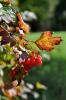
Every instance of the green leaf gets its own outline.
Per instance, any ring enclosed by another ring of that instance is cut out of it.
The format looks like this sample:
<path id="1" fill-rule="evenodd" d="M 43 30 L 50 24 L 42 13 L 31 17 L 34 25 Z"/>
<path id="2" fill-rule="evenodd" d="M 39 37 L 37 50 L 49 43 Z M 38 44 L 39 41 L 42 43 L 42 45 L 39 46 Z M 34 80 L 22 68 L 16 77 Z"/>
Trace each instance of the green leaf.
<path id="1" fill-rule="evenodd" d="M 27 49 L 32 50 L 39 51 L 39 49 L 36 45 L 35 43 L 31 42 L 29 42 L 26 46 Z"/>
<path id="2" fill-rule="evenodd" d="M 13 50 L 10 46 L 10 44 L 6 44 L 5 47 L 7 52 L 11 52 Z"/>
<path id="3" fill-rule="evenodd" d="M 4 54 L 3 56 L 3 60 L 6 61 L 10 61 L 13 57 L 11 54 Z"/>
<path id="4" fill-rule="evenodd" d="M 3 48 L 4 47 L 0 46 L 0 54 L 3 53 Z"/>
<path id="5" fill-rule="evenodd" d="M 8 6 L 4 5 L 4 6 L 0 8 L 0 16 L 1 20 L 5 21 L 6 23 L 10 23 L 13 22 L 11 23 L 16 24 L 17 20 L 16 15 L 14 11 L 11 6 Z"/>
<path id="6" fill-rule="evenodd" d="M 13 67 L 13 65 L 11 64 L 7 64 L 7 66 L 9 69 Z"/>
<path id="7" fill-rule="evenodd" d="M 6 63 L 4 61 L 0 60 L 0 68 L 5 68 L 6 67 Z"/>
<path id="8" fill-rule="evenodd" d="M 1 96 L 0 94 L 0 100 L 8 100 L 8 98 L 4 96 Z"/>

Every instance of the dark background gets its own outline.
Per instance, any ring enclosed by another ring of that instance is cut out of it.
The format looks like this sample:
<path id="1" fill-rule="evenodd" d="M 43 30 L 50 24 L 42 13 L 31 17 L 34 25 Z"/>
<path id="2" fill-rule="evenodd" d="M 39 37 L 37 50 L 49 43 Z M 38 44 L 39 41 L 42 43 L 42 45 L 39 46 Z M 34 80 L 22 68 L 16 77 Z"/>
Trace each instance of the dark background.
<path id="1" fill-rule="evenodd" d="M 37 14 L 38 20 L 37 21 L 37 25 L 33 24 L 35 25 L 34 26 L 39 30 L 42 30 L 40 31 L 45 30 L 56 30 L 54 31 L 66 30 L 66 0 L 39 0 L 39 3 L 38 0 L 33 1 L 35 0 L 18 0 L 19 2 L 19 6 L 21 10 L 22 8 L 22 12 L 23 11 L 27 10 L 35 12 L 36 16 Z M 39 27 L 37 28 L 37 26 L 38 24 Z M 34 30 L 32 31 L 37 31 L 35 30 Z"/>

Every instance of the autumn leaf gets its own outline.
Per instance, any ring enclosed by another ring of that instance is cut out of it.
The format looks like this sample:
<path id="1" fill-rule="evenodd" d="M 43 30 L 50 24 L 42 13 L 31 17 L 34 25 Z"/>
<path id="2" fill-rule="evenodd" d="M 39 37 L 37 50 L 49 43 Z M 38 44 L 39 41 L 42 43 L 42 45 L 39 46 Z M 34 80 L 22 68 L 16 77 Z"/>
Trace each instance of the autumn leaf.
<path id="1" fill-rule="evenodd" d="M 5 3 L 10 3 L 12 1 L 10 0 L 4 0 Z"/>
<path id="2" fill-rule="evenodd" d="M 12 0 L 0 0 L 1 3 L 5 3 L 10 4 Z"/>
<path id="3" fill-rule="evenodd" d="M 19 28 L 23 30 L 24 32 L 28 33 L 29 31 L 29 26 L 25 23 L 24 22 L 21 14 L 20 13 L 16 13 L 17 19 L 18 17 L 18 22 Z"/>
<path id="4" fill-rule="evenodd" d="M 1 45 L 5 45 L 10 43 L 10 46 L 14 46 L 16 43 L 16 42 L 15 38 L 8 33 L 4 28 L 0 27 L 0 39 Z"/>
<path id="5" fill-rule="evenodd" d="M 17 44 L 21 45 L 23 47 L 27 44 L 27 40 L 26 42 L 25 40 L 18 37 L 15 37 Z"/>
<path id="6" fill-rule="evenodd" d="M 35 41 L 36 45 L 40 48 L 39 49 L 43 50 L 50 51 L 53 49 L 54 49 L 55 45 L 61 44 L 60 43 L 62 39 L 60 38 L 62 37 L 54 37 L 52 36 L 52 32 L 48 31 L 44 32 L 43 33 L 37 41 L 36 39 L 36 43 Z"/>

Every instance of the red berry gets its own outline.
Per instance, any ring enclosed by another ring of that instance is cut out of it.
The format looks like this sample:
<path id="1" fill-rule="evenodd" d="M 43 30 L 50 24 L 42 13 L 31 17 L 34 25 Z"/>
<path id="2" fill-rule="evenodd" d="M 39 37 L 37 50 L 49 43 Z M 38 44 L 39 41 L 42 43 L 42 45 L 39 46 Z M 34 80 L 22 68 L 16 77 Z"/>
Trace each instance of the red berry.
<path id="1" fill-rule="evenodd" d="M 24 67 L 23 70 L 24 68 L 24 73 L 28 73 L 30 71 L 31 67 L 31 65 L 29 66 L 24 66 Z"/>
<path id="2" fill-rule="evenodd" d="M 36 65 L 41 65 L 42 63 L 42 58 L 39 54 L 36 59 Z"/>
<path id="3" fill-rule="evenodd" d="M 28 57 L 23 64 L 24 66 L 23 71 L 24 69 L 24 73 L 28 73 L 30 69 L 30 66 L 29 68 L 31 61 L 30 57 L 29 59 Z"/>
<path id="4" fill-rule="evenodd" d="M 15 70 L 11 70 L 10 75 L 12 78 L 16 76 L 18 72 L 17 68 L 13 69 Z"/>
<path id="5" fill-rule="evenodd" d="M 26 66 L 30 65 L 31 59 L 29 58 L 25 60 L 24 65 Z"/>
<path id="6" fill-rule="evenodd" d="M 27 73 L 29 72 L 31 68 L 35 65 L 35 57 L 32 57 L 32 56 L 26 60 L 24 64 L 24 72 Z"/>
<path id="7" fill-rule="evenodd" d="M 31 57 L 30 65 L 33 66 L 35 65 L 36 58 L 35 57 Z"/>
<path id="8" fill-rule="evenodd" d="M 42 58 L 39 54 L 37 57 L 33 56 L 30 56 L 30 58 L 26 59 L 24 63 L 24 68 L 23 68 L 25 73 L 28 73 L 31 69 L 32 67 L 37 66 L 42 64 Z"/>

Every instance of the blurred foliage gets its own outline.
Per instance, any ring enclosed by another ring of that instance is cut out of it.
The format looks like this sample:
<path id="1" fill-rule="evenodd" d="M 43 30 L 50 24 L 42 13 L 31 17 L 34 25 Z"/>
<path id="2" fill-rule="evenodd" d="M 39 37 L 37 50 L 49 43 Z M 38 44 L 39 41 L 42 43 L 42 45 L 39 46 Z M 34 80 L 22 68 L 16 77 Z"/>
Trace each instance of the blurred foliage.
<path id="1" fill-rule="evenodd" d="M 66 30 L 66 4 L 65 6 L 66 2 L 65 0 L 39 0 L 39 3 L 38 0 L 33 1 L 35 0 L 24 0 L 26 1 L 22 0 L 18 0 L 20 1 L 19 6 L 21 6 L 22 11 L 27 10 L 32 11 L 36 13 L 38 17 L 38 20 L 42 23 L 43 22 L 45 24 L 44 27 L 47 27 L 48 30 L 50 26 L 50 29 L 55 30 Z M 43 27 L 42 25 L 41 27 Z"/>
<path id="2" fill-rule="evenodd" d="M 17 7 L 16 6 L 17 11 L 20 10 L 22 12 L 27 10 L 30 11 L 35 12 L 38 18 L 38 20 L 40 23 L 41 27 L 40 27 L 43 31 L 43 28 L 47 28 L 44 30 L 48 29 L 55 30 L 66 30 L 66 4 L 65 6 L 66 2 L 65 0 L 39 0 L 39 3 L 38 0 L 12 0 L 13 4 L 14 3 L 13 7 L 15 8 L 15 4 Z M 2 0 L 0 0 L 0 1 L 4 1 Z"/>
<path id="3" fill-rule="evenodd" d="M 22 11 L 27 10 L 35 12 L 40 20 L 42 19 L 46 19 L 47 17 L 47 13 L 49 8 L 48 4 L 48 0 L 39 0 L 39 3 L 38 0 L 33 1 L 35 0 L 20 0 L 19 2 L 19 6 L 21 6 Z"/>

